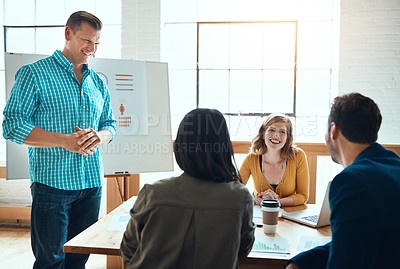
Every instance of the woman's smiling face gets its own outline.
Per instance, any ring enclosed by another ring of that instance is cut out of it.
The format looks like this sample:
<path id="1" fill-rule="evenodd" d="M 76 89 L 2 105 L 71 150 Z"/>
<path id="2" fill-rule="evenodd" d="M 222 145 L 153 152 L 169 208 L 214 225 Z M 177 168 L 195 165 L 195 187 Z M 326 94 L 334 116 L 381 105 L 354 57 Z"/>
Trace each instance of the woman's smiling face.
<path id="1" fill-rule="evenodd" d="M 277 122 L 268 126 L 264 135 L 264 139 L 266 146 L 270 149 L 272 149 L 279 150 L 283 148 L 287 140 L 287 128 L 286 123 L 282 122 Z"/>

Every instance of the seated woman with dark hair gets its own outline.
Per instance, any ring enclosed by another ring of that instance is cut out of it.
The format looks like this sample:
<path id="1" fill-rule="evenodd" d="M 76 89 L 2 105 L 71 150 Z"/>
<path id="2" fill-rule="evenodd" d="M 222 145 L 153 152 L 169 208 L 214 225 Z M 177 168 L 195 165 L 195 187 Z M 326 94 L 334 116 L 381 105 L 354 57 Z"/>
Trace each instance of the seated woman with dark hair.
<path id="1" fill-rule="evenodd" d="M 134 206 L 130 212 L 131 216 L 121 244 L 121 255 L 128 264 L 128 268 L 238 268 L 238 257 L 246 257 L 251 250 L 254 239 L 254 232 L 255 226 L 252 220 L 253 212 L 253 198 L 244 185 L 240 184 L 237 170 L 234 162 L 233 151 L 227 126 L 223 116 L 219 111 L 211 109 L 196 109 L 186 114 L 179 127 L 174 147 L 175 158 L 184 173 L 180 176 L 162 180 L 150 185 L 146 184 L 141 190 Z"/>

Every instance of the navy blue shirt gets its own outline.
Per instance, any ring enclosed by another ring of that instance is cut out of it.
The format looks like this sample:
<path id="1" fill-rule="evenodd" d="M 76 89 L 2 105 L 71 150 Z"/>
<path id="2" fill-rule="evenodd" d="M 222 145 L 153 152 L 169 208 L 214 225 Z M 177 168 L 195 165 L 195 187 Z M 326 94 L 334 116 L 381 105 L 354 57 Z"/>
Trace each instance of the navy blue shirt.
<path id="1" fill-rule="evenodd" d="M 302 253 L 291 259 L 302 268 L 312 269 L 317 268 L 342 269 L 351 268 L 391 268 L 400 250 L 400 158 L 395 153 L 384 148 L 379 143 L 374 143 L 359 154 L 352 164 L 346 168 L 334 178 L 331 184 L 329 199 L 331 210 L 332 241 L 324 246 L 318 247 Z"/>

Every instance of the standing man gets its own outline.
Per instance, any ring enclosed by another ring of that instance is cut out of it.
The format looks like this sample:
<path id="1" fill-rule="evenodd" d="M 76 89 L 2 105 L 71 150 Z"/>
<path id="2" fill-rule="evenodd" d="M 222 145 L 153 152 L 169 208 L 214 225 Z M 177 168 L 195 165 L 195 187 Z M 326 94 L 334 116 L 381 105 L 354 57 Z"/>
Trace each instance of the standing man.
<path id="1" fill-rule="evenodd" d="M 387 150 L 376 142 L 382 118 L 378 106 L 369 98 L 357 93 L 352 93 L 335 98 L 328 119 L 328 131 L 326 137 L 326 143 L 330 152 L 332 159 L 343 166 L 344 170 L 333 179 L 330 189 L 329 199 L 331 215 L 332 241 L 326 245 L 301 253 L 290 260 L 287 269 L 292 268 L 308 269 L 319 268 L 339 269 L 356 268 L 396 268 L 396 258 L 400 250 L 400 205 L 399 201 L 400 191 L 400 158 L 394 152 Z"/>
<path id="2" fill-rule="evenodd" d="M 65 46 L 62 52 L 58 50 L 51 56 L 20 68 L 16 74 L 16 80 L 4 110 L 3 135 L 6 139 L 29 146 L 29 168 L 31 183 L 32 204 L 31 221 L 31 242 L 34 255 L 36 259 L 33 268 L 84 268 L 89 255 L 63 253 L 63 244 L 98 220 L 102 186 L 104 179 L 103 167 L 100 153 L 96 148 L 111 141 L 115 133 L 116 121 L 112 114 L 109 92 L 106 84 L 88 65 L 89 59 L 95 54 L 99 42 L 102 23 L 97 17 L 87 12 L 80 11 L 72 14 L 67 21 L 65 31 Z"/>

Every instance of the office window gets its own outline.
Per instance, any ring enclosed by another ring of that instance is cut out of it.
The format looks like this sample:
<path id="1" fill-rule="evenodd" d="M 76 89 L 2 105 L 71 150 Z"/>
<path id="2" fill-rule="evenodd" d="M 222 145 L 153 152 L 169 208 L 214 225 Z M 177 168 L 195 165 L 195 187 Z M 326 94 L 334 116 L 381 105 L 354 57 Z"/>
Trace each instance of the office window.
<path id="1" fill-rule="evenodd" d="M 173 79 L 188 82 L 187 86 L 181 83 L 170 83 L 171 103 L 186 103 L 186 111 L 171 106 L 172 117 L 177 119 L 172 122 L 173 136 L 178 128 L 177 124 L 187 111 L 196 107 L 205 107 L 216 108 L 225 113 L 233 140 L 250 140 L 256 133 L 263 116 L 273 112 L 285 113 L 291 116 L 297 129 L 306 130 L 312 121 L 312 131 L 297 132 L 297 139 L 306 142 L 322 142 L 326 126 L 320 124 L 327 116 L 331 99 L 337 92 L 339 0 L 309 1 L 290 0 L 274 1 L 233 1 L 163 0 L 161 4 L 162 26 L 161 60 L 169 62 L 169 71 L 175 73 Z M 190 97 L 186 95 L 173 95 L 174 92 L 188 92 L 184 89 L 178 89 L 174 87 L 188 87 L 192 89 L 194 83 L 196 92 Z M 190 83 L 184 70 L 196 72 Z"/>
<path id="2" fill-rule="evenodd" d="M 27 26 L 5 26 L 4 28 L 6 40 L 5 44 L 6 46 L 5 48 L 6 52 L 20 53 L 37 54 L 41 54 L 48 55 L 52 53 L 55 49 L 62 49 L 64 45 L 64 27 L 60 25 L 61 26 L 54 26 L 50 27 L 40 26 L 35 27 Z"/>
<path id="3" fill-rule="evenodd" d="M 224 113 L 228 114 L 269 113 L 278 111 L 294 115 L 294 87 L 296 44 L 296 22 L 253 22 L 251 23 L 199 23 L 198 45 L 199 94 L 198 103 L 200 107 L 217 107 Z M 284 102 L 277 106 L 271 96 Z M 216 100 L 220 105 L 215 104 Z"/>
<path id="4" fill-rule="evenodd" d="M 183 23 L 181 24 L 177 24 L 165 25 L 164 31 L 165 46 L 161 48 L 164 54 L 164 59 L 161 60 L 168 62 L 169 74 L 170 107 L 172 132 L 173 136 L 176 134 L 182 115 L 185 115 L 189 111 L 196 108 L 196 82 L 197 78 L 196 71 L 196 23 Z"/>
<path id="5" fill-rule="evenodd" d="M 296 22 L 277 22 L 185 23 L 173 23 L 165 25 L 165 39 L 164 56 L 169 65 L 170 78 L 172 130 L 175 134 L 179 123 L 185 113 L 197 107 L 207 107 L 216 108 L 227 115 L 228 124 L 236 122 L 230 115 L 237 116 L 258 113 L 262 115 L 280 111 L 294 116 L 295 88 Z M 284 101 L 277 104 L 276 97 Z M 242 133 L 238 128 L 238 134 Z"/>

